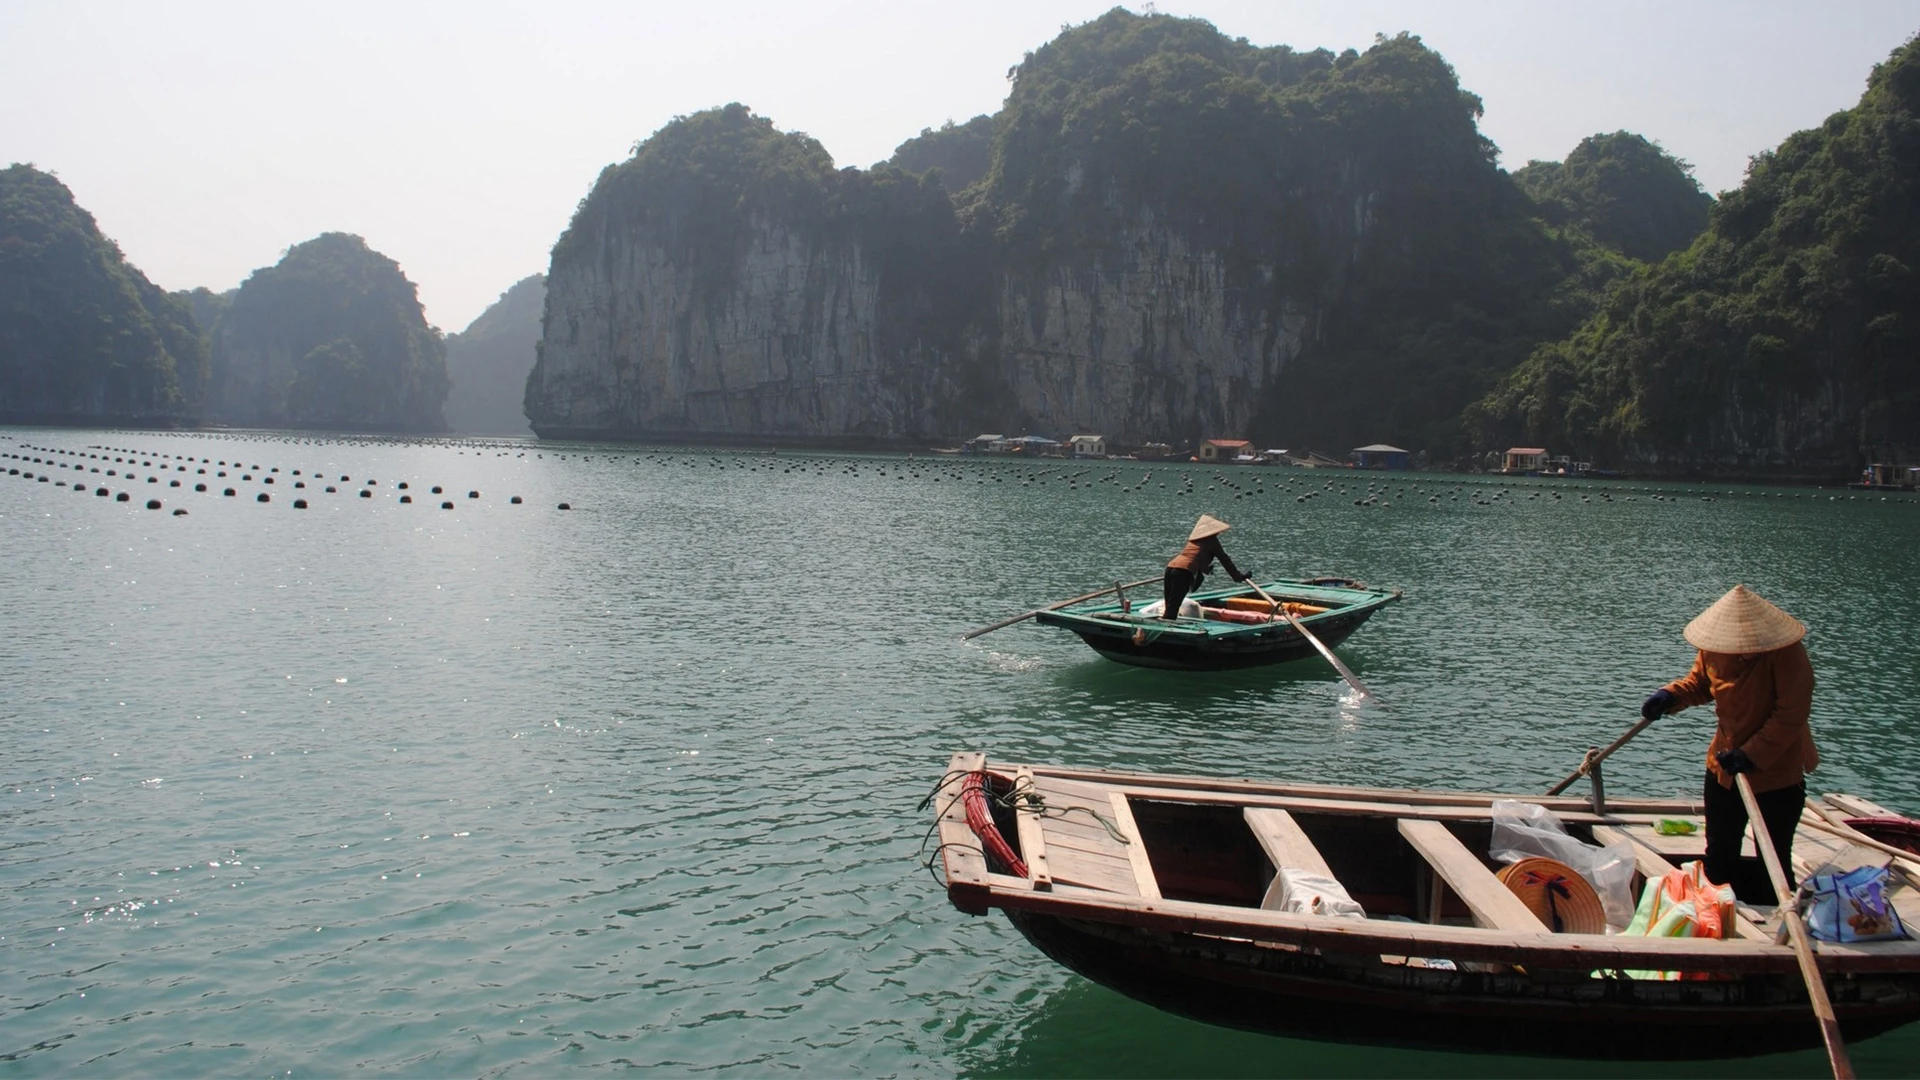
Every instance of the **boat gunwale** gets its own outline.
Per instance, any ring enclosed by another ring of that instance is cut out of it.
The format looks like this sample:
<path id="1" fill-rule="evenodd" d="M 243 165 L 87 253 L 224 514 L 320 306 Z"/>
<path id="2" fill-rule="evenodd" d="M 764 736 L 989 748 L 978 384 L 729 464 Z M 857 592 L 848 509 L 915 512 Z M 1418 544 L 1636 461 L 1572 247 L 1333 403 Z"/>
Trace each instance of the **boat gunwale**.
<path id="1" fill-rule="evenodd" d="M 1400 590 L 1309 584 L 1310 579 L 1282 579 L 1260 585 L 1269 592 L 1310 592 L 1316 594 L 1346 594 L 1307 598 L 1339 603 L 1324 611 L 1299 617 L 1300 623 L 1310 628 L 1318 624 L 1341 621 L 1358 616 L 1370 617 L 1373 612 L 1404 597 Z M 1191 639 L 1195 644 L 1239 637 L 1263 635 L 1278 630 L 1297 637 L 1297 631 L 1285 619 L 1262 623 L 1242 623 L 1178 617 L 1154 628 L 1158 635 L 1172 635 L 1176 640 Z M 1035 614 L 1036 621 L 1081 632 L 1091 628 L 1110 635 L 1123 627 L 1131 631 L 1143 622 L 1121 612 L 1119 603 L 1107 602 L 1088 608 L 1044 610 Z M 1208 601 L 1255 596 L 1251 587 L 1227 587 L 1193 594 L 1189 597 L 1202 605 Z"/>

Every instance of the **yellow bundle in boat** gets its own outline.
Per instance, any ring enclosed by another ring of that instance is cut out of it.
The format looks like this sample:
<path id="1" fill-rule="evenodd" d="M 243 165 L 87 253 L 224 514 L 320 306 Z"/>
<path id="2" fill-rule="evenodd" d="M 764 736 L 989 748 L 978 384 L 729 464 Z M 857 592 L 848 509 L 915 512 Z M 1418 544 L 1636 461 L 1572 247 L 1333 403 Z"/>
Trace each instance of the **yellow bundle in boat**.
<path id="1" fill-rule="evenodd" d="M 1272 612 L 1271 605 L 1256 597 L 1231 597 L 1211 602 L 1216 606 L 1232 610 L 1247 611 L 1265 614 Z M 1330 610 L 1330 608 L 1293 601 L 1284 601 L 1280 604 L 1286 611 L 1299 618 L 1320 614 Z"/>

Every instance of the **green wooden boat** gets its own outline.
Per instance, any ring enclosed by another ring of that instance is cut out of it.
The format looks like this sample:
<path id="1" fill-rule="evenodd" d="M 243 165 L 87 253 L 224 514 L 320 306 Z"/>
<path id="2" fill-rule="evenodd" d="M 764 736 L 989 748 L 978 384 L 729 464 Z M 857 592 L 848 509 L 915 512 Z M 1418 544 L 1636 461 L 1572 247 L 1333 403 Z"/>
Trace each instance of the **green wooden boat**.
<path id="1" fill-rule="evenodd" d="M 1249 584 L 1197 592 L 1189 598 L 1200 604 L 1201 614 L 1168 620 L 1138 613 L 1142 602 L 1159 599 L 1158 591 L 1089 606 L 1041 611 L 1034 616 L 1042 624 L 1067 628 L 1106 658 L 1129 665 L 1176 670 L 1226 670 L 1280 663 L 1315 655 L 1315 648 L 1289 621 L 1273 612 Z M 1295 616 L 1305 628 L 1330 647 L 1346 639 L 1382 607 L 1400 599 L 1401 591 L 1378 589 L 1348 579 L 1323 577 L 1275 581 L 1264 586 L 1265 592 Z"/>

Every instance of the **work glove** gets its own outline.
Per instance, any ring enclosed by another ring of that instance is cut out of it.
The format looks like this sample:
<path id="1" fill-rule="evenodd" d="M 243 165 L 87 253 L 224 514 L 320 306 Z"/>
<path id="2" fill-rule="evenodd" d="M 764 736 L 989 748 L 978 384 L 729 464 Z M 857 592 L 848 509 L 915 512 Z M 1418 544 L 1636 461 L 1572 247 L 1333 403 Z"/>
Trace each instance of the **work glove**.
<path id="1" fill-rule="evenodd" d="M 1650 721 L 1666 713 L 1674 700 L 1675 694 L 1664 688 L 1660 688 L 1646 698 L 1641 709 L 1641 713 L 1644 719 Z"/>
<path id="2" fill-rule="evenodd" d="M 1242 570 L 1233 576 L 1233 579 L 1238 582 L 1244 583 L 1250 580 L 1252 576 L 1251 572 L 1246 570 Z"/>
<path id="3" fill-rule="evenodd" d="M 1736 775 L 1746 772 L 1754 771 L 1757 767 L 1743 750 L 1737 748 L 1720 751 L 1716 755 L 1716 760 L 1722 769 L 1730 775 Z"/>

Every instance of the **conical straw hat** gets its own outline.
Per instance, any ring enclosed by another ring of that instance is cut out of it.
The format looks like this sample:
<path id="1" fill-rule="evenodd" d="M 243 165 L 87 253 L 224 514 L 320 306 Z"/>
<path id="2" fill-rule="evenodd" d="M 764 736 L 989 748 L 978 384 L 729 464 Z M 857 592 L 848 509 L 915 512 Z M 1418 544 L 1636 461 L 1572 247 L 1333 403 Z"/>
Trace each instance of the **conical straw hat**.
<path id="1" fill-rule="evenodd" d="M 1688 624 L 1683 633 L 1689 643 L 1703 651 L 1727 654 L 1752 654 L 1770 651 L 1798 642 L 1806 633 L 1806 626 L 1740 583 Z"/>
<path id="2" fill-rule="evenodd" d="M 1202 514 L 1199 518 L 1189 536 L 1188 541 L 1195 541 L 1223 533 L 1230 528 L 1228 524 L 1210 515 Z"/>
<path id="3" fill-rule="evenodd" d="M 1550 931 L 1558 933 L 1604 934 L 1607 926 L 1603 903 L 1592 885 L 1583 877 L 1564 863 L 1541 857 L 1527 857 L 1504 868 L 1496 875 L 1533 913 Z"/>

